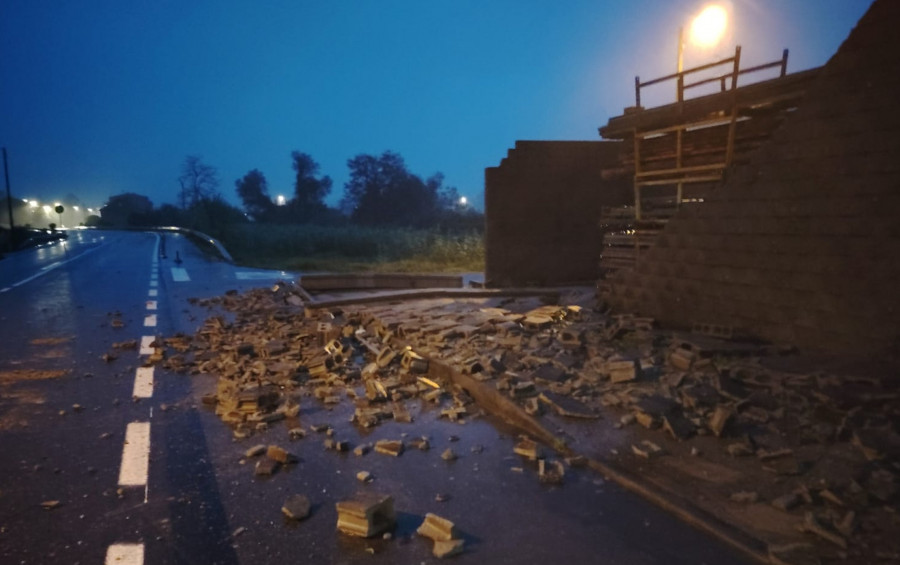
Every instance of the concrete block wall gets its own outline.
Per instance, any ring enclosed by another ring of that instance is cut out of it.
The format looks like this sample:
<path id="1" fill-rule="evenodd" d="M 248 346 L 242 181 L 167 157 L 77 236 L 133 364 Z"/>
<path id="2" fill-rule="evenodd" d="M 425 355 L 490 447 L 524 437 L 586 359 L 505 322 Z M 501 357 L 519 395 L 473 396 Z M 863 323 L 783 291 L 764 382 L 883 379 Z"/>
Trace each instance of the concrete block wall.
<path id="1" fill-rule="evenodd" d="M 655 317 L 669 326 L 688 327 L 694 323 L 730 325 L 771 341 L 836 352 L 900 354 L 900 101 L 900 35 L 895 31 L 900 22 L 900 2 L 877 0 L 825 67 L 798 109 L 748 163 L 735 169 L 728 180 L 701 205 L 683 208 L 668 224 L 654 247 L 639 259 L 634 272 L 620 272 L 610 279 L 612 305 L 617 309 Z"/>
<path id="2" fill-rule="evenodd" d="M 619 162 L 620 143 L 599 141 L 518 141 L 499 165 L 485 170 L 486 251 L 486 284 L 495 287 L 554 285 L 595 280 L 598 275 L 601 241 L 598 223 L 601 206 L 627 204 L 631 193 L 631 184 Z"/>

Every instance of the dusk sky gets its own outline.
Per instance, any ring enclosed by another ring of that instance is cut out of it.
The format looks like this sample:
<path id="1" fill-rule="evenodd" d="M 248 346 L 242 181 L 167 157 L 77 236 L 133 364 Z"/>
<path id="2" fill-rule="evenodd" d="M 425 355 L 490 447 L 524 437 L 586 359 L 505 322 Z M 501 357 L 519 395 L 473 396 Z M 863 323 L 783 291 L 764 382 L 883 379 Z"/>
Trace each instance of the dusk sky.
<path id="1" fill-rule="evenodd" d="M 481 209 L 485 167 L 496 166 L 518 139 L 597 140 L 597 128 L 634 102 L 633 76 L 650 79 L 675 71 L 678 29 L 706 4 L 691 0 L 447 0 L 271 1 L 185 0 L 4 0 L 0 11 L 0 145 L 7 147 L 13 196 L 52 201 L 72 192 L 87 206 L 101 206 L 111 194 L 135 192 L 149 196 L 155 205 L 177 202 L 179 168 L 186 155 L 197 154 L 219 170 L 221 195 L 237 206 L 234 181 L 253 168 L 266 174 L 271 195 L 292 194 L 291 150 L 309 153 L 335 181 L 328 203 L 338 202 L 348 175 L 346 161 L 359 153 L 399 152 L 411 171 L 424 177 L 437 172 Z M 731 0 L 729 34 L 713 51 L 686 47 L 686 67 L 730 55 L 740 43 L 745 66 L 779 59 L 783 48 L 790 48 L 789 72 L 826 64 L 872 0 Z"/>

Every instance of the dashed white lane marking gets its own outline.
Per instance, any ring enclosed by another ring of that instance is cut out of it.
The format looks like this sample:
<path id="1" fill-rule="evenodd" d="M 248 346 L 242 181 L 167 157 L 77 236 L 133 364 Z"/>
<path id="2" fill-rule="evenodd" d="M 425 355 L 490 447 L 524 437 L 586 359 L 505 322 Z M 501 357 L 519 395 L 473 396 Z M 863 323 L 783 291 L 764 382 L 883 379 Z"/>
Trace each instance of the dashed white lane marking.
<path id="1" fill-rule="evenodd" d="M 144 502 L 148 503 L 149 485 L 148 480 L 149 466 L 150 423 L 129 423 L 126 429 L 126 434 L 118 483 L 123 486 L 144 486 Z M 108 546 L 104 565 L 144 565 L 144 545 L 139 543 L 118 543 Z M 137 398 L 152 398 L 154 379 L 154 367 L 138 367 L 135 377 L 133 396 Z M 152 259 L 152 272 L 150 286 L 157 287 L 157 273 L 158 268 L 157 257 L 159 253 L 160 239 L 159 235 L 155 233 L 156 239 Z M 152 355 L 155 349 L 150 345 L 155 341 L 155 336 L 141 336 L 139 355 Z M 157 300 L 147 300 L 146 304 L 147 310 L 157 310 Z M 147 294 L 151 297 L 157 297 L 158 291 L 152 287 Z M 149 416 L 152 420 L 152 406 Z M 150 317 L 145 318 L 146 326 Z M 154 314 L 152 326 L 156 322 Z"/>
<path id="2" fill-rule="evenodd" d="M 143 544 L 115 544 L 108 547 L 104 565 L 143 565 L 144 561 L 144 548 Z"/>
<path id="3" fill-rule="evenodd" d="M 142 336 L 140 344 L 139 355 L 151 355 L 155 352 L 154 348 L 151 344 L 155 341 L 155 336 Z"/>
<path id="4" fill-rule="evenodd" d="M 133 392 L 133 396 L 139 398 L 151 398 L 153 394 L 154 378 L 154 367 L 141 367 L 137 368 L 136 373 Z"/>
<path id="5" fill-rule="evenodd" d="M 144 322 L 144 326 L 147 327 L 155 327 L 157 324 L 157 317 L 154 313 L 149 315 L 145 316 Z"/>
<path id="6" fill-rule="evenodd" d="M 150 422 L 132 422 L 127 426 L 120 470 L 119 481 L 119 486 L 143 486 L 147 484 L 149 461 L 150 437 Z"/>
<path id="7" fill-rule="evenodd" d="M 172 267 L 171 271 L 174 282 L 188 282 L 191 280 L 185 268 Z"/>

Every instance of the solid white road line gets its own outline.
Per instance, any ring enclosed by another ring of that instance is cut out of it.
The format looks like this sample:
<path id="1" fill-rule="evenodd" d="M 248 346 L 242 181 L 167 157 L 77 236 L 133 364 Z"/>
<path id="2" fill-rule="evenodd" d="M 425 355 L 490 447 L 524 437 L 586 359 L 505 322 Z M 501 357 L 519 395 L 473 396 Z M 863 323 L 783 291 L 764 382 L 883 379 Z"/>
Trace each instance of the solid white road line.
<path id="1" fill-rule="evenodd" d="M 126 432 L 119 478 L 119 486 L 143 486 L 147 484 L 149 461 L 150 437 L 150 422 L 133 422 L 128 424 Z"/>
<path id="2" fill-rule="evenodd" d="M 143 565 L 144 561 L 144 548 L 143 544 L 115 544 L 109 546 L 104 563 L 104 565 Z"/>
<path id="3" fill-rule="evenodd" d="M 149 315 L 145 316 L 144 322 L 144 326 L 147 327 L 155 327 L 157 324 L 157 316 L 154 314 Z"/>
<path id="4" fill-rule="evenodd" d="M 156 310 L 157 308 L 157 301 L 155 300 L 150 300 L 146 301 L 146 308 L 149 310 Z"/>
<path id="5" fill-rule="evenodd" d="M 171 269 L 172 277 L 175 282 L 188 282 L 191 280 L 185 268 L 181 268 L 173 267 Z"/>
<path id="6" fill-rule="evenodd" d="M 142 336 L 140 346 L 139 355 L 151 355 L 155 352 L 153 347 L 151 345 L 155 340 L 155 336 Z"/>
<path id="7" fill-rule="evenodd" d="M 139 398 L 151 398 L 153 394 L 154 378 L 154 367 L 137 367 L 133 392 L 133 396 Z"/>
<path id="8" fill-rule="evenodd" d="M 158 296 L 158 290 L 156 289 L 150 289 L 147 296 L 154 297 Z"/>

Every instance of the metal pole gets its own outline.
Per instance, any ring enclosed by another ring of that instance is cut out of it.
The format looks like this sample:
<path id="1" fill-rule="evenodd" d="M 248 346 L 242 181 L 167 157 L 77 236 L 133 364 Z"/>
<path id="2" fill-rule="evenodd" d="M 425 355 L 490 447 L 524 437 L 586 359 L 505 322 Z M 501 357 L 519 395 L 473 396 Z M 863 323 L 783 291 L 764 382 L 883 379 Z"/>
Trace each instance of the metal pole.
<path id="1" fill-rule="evenodd" d="M 7 152 L 5 147 L 2 148 L 5 182 L 7 194 L 7 203 L 9 218 L 9 226 L 10 232 L 8 245 L 9 251 L 13 251 L 14 248 L 13 243 L 13 230 L 14 226 L 13 217 L 12 203 L 8 170 L 7 159 Z"/>

